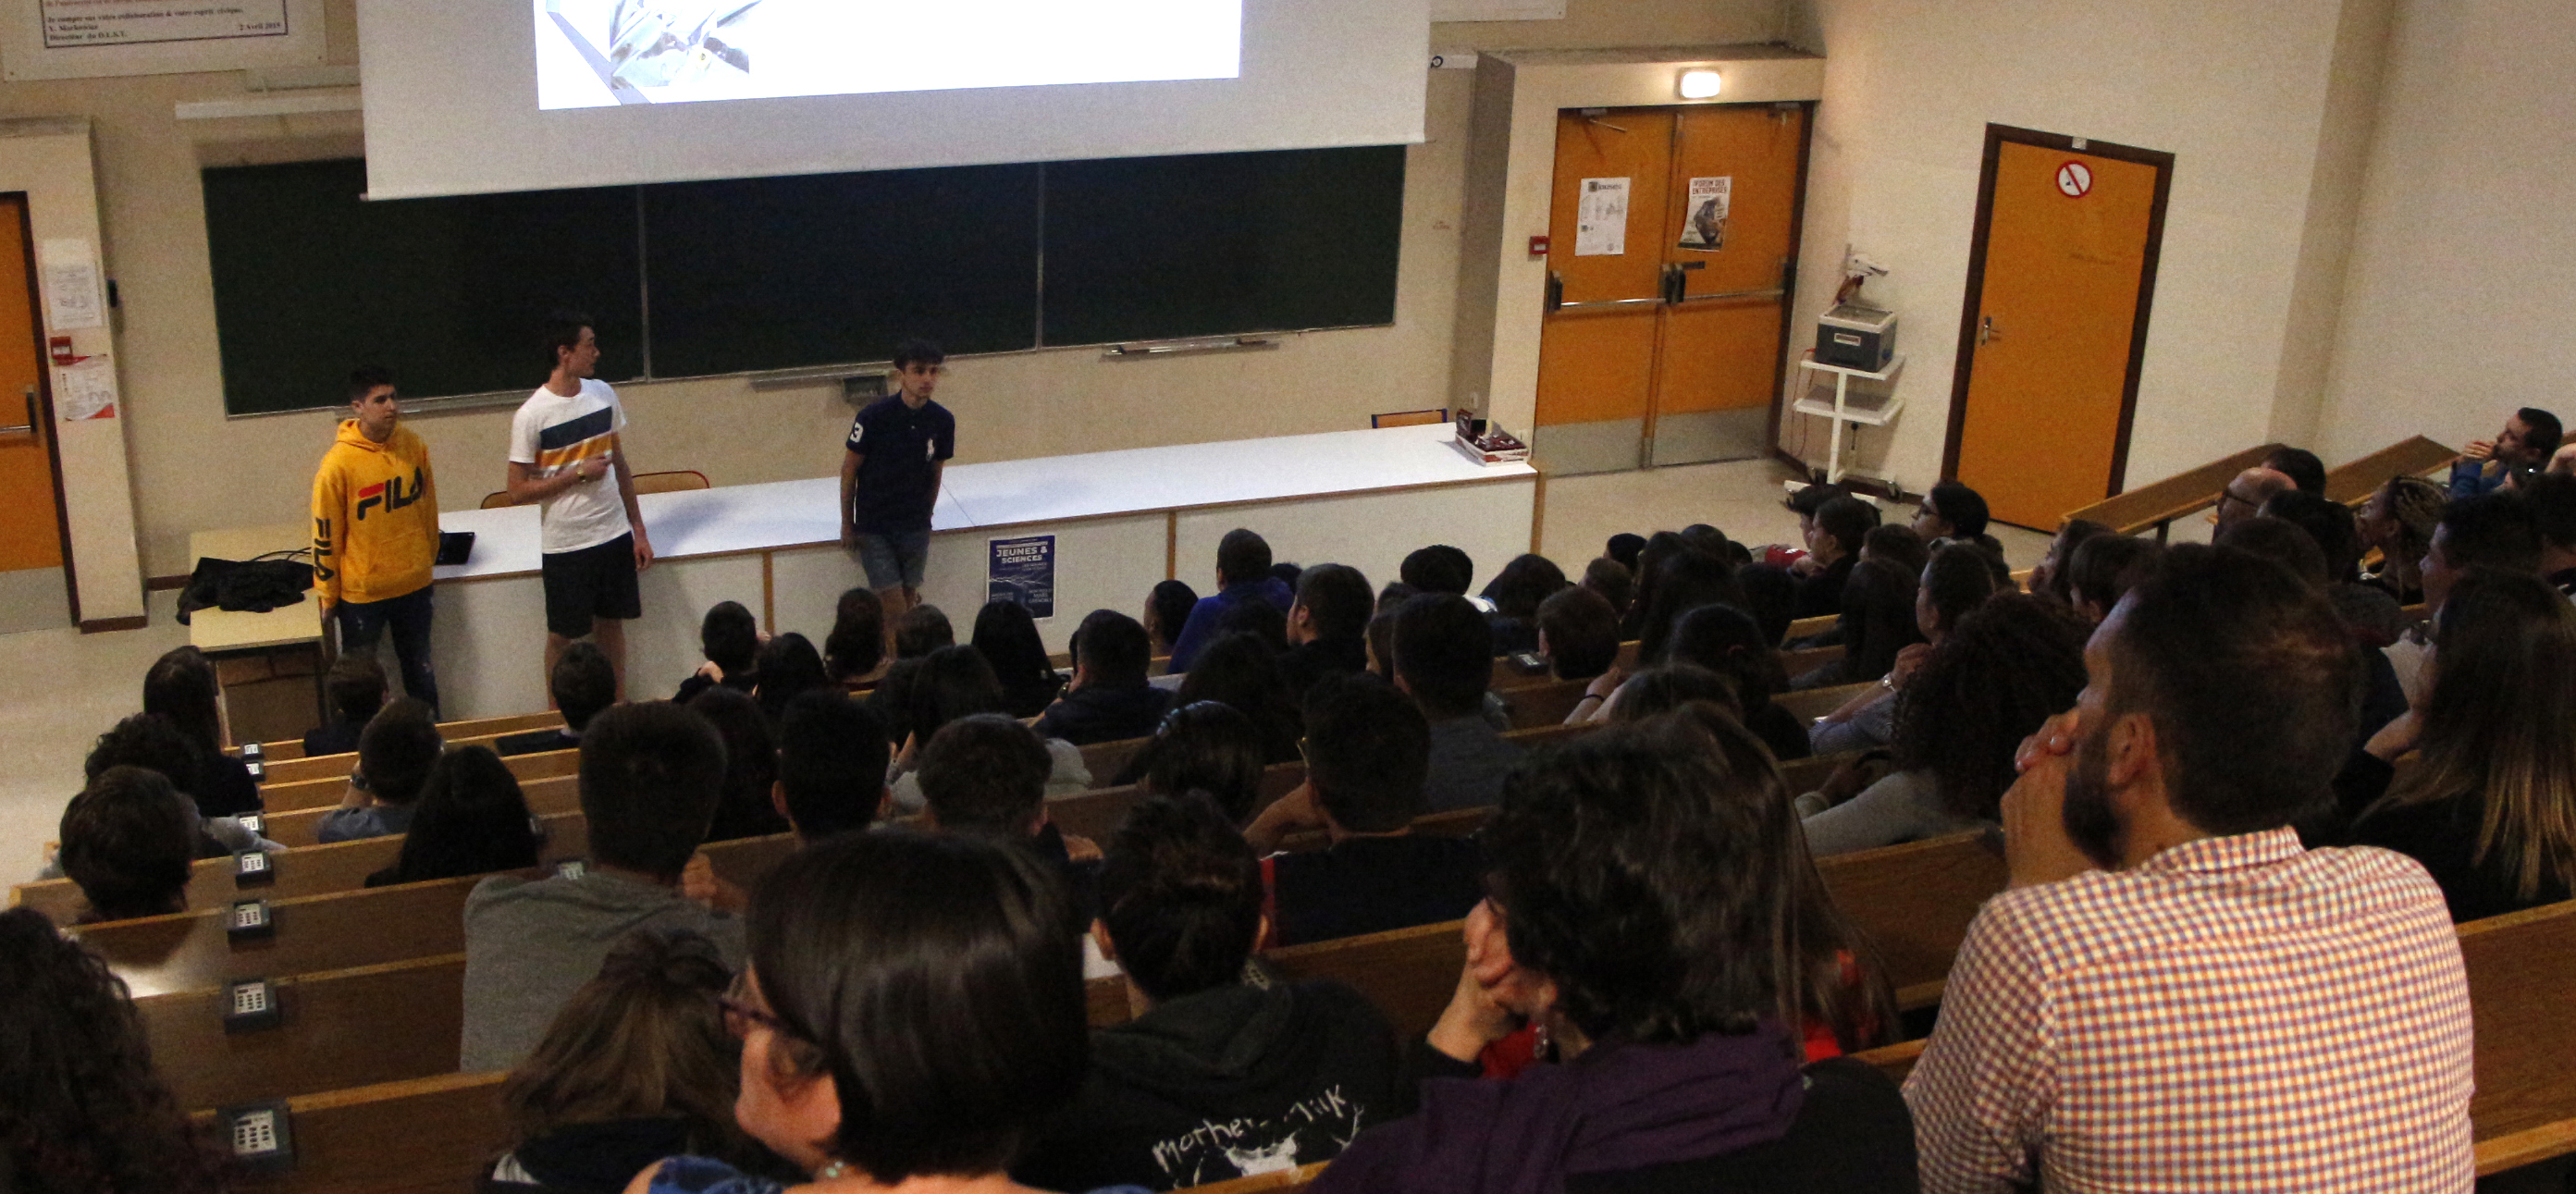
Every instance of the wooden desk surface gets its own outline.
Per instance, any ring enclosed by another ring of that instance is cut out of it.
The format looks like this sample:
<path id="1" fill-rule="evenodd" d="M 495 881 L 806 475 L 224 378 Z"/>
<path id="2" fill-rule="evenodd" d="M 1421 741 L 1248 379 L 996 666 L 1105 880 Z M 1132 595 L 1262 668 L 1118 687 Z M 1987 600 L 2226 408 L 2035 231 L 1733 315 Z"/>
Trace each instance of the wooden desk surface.
<path id="1" fill-rule="evenodd" d="M 263 613 L 229 612 L 210 608 L 196 612 L 190 619 L 190 643 L 209 653 L 256 649 L 317 642 L 321 636 L 320 604 L 309 593 L 302 602 Z M 207 557 L 244 561 L 268 553 L 308 547 L 311 529 L 303 524 L 280 524 L 197 532 L 190 536 L 190 562 Z"/>

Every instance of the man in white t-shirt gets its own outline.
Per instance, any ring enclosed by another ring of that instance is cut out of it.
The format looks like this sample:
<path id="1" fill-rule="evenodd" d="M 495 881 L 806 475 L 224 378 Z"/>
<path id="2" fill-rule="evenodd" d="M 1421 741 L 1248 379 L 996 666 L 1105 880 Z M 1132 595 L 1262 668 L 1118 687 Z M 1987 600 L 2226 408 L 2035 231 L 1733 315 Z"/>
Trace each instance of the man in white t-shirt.
<path id="1" fill-rule="evenodd" d="M 614 390 L 592 377 L 600 352 L 587 316 L 563 312 L 550 320 L 546 339 L 554 361 L 551 377 L 517 410 L 512 427 L 507 489 L 516 503 L 540 505 L 542 565 L 548 633 L 543 660 L 549 676 L 565 648 L 575 639 L 591 636 L 616 669 L 622 696 L 625 659 L 624 621 L 641 615 L 637 573 L 651 565 L 653 554 L 637 502 L 631 468 L 619 446 L 624 417 Z M 614 489 L 601 483 L 613 473 Z"/>

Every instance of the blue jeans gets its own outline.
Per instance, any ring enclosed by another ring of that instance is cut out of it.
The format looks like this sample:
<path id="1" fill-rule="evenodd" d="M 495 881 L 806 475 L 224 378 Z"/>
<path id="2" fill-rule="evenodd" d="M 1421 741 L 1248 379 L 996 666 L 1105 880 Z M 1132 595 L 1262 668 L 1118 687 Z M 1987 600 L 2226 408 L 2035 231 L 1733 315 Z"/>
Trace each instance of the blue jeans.
<path id="1" fill-rule="evenodd" d="M 339 602 L 333 609 L 343 653 L 373 654 L 379 638 L 390 628 L 405 693 L 429 706 L 434 717 L 440 705 L 431 658 L 431 636 L 434 585 L 426 585 L 412 593 L 378 602 Z"/>

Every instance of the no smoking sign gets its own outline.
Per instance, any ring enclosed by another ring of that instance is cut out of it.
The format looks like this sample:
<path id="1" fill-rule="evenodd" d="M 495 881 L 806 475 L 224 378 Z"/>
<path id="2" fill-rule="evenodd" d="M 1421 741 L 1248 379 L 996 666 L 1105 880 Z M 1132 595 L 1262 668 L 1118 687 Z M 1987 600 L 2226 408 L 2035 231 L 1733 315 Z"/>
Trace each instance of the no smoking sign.
<path id="1" fill-rule="evenodd" d="M 2056 184 L 2061 193 L 2071 198 L 2079 198 L 2088 194 L 2093 184 L 2092 173 L 2088 166 L 2079 161 L 2069 160 L 2060 165 L 2056 174 Z"/>

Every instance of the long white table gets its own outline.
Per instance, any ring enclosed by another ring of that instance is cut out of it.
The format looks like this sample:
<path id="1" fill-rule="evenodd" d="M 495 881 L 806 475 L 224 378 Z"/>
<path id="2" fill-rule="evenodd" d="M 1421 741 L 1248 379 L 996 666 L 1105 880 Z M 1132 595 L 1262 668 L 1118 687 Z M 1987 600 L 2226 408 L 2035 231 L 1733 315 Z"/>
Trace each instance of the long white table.
<path id="1" fill-rule="evenodd" d="M 925 598 L 948 612 L 962 642 L 986 598 L 987 540 L 1049 534 L 1056 536 L 1055 614 L 1039 624 L 1050 650 L 1063 650 L 1083 615 L 1103 606 L 1139 615 L 1153 583 L 1173 576 L 1211 592 L 1217 539 L 1239 525 L 1262 533 L 1280 561 L 1350 563 L 1382 585 L 1409 551 L 1434 542 L 1455 544 L 1475 558 L 1480 582 L 1531 544 L 1538 474 L 1526 464 L 1478 465 L 1451 447 L 1452 428 L 1434 425 L 1128 450 L 949 467 L 935 512 Z M 771 633 L 797 631 L 821 645 L 841 591 L 865 582 L 854 555 L 838 545 L 837 477 L 642 496 L 639 501 L 658 562 L 642 578 L 644 616 L 629 628 L 630 697 L 664 696 L 701 661 L 696 630 L 704 610 L 723 599 L 742 602 Z M 532 507 L 442 512 L 442 529 L 478 534 L 468 563 L 438 569 L 435 651 L 445 717 L 472 719 L 545 707 L 538 511 Z"/>

